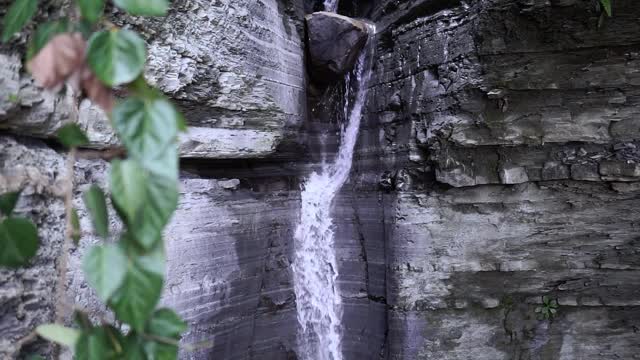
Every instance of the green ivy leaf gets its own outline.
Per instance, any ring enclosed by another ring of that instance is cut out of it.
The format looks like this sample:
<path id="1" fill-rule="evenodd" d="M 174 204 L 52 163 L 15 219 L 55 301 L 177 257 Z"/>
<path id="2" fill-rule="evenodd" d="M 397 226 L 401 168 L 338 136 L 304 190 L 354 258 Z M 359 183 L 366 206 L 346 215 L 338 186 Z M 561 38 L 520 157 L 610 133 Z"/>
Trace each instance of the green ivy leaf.
<path id="1" fill-rule="evenodd" d="M 16 205 L 22 190 L 15 192 L 11 192 L 0 195 L 0 211 L 3 215 L 7 216 L 11 216 Z"/>
<path id="2" fill-rule="evenodd" d="M 65 327 L 61 325 L 55 324 L 44 324 L 46 325 L 41 325 L 36 328 L 36 333 L 40 336 L 47 340 L 72 348 L 75 346 L 81 334 L 78 330 L 70 328 Z"/>
<path id="3" fill-rule="evenodd" d="M 124 353 L 125 355 L 124 360 L 148 360 L 144 352 L 144 340 L 134 331 L 130 331 L 127 335 L 124 342 Z"/>
<path id="4" fill-rule="evenodd" d="M 127 323 L 136 331 L 143 331 L 146 323 L 153 311 L 160 298 L 163 284 L 164 271 L 158 271 L 164 269 L 164 257 L 161 250 L 156 250 L 150 254 L 138 256 L 128 263 L 125 279 L 121 287 L 114 293 L 109 302 L 110 307 L 115 313 L 117 318 Z"/>
<path id="5" fill-rule="evenodd" d="M 130 230 L 134 238 L 146 249 L 153 247 L 161 238 L 163 229 L 170 219 L 178 204 L 179 195 L 176 182 L 170 179 L 159 176 L 150 175 L 146 181 L 146 193 L 147 197 L 144 209 L 141 213 L 134 226 Z"/>
<path id="6" fill-rule="evenodd" d="M 72 239 L 76 245 L 78 244 L 81 238 L 81 230 L 79 217 L 76 209 L 72 209 L 71 218 L 72 231 L 73 231 L 72 235 Z"/>
<path id="7" fill-rule="evenodd" d="M 164 227 L 177 207 L 178 199 L 177 181 L 155 174 L 151 174 L 142 168 L 135 160 L 130 159 L 125 161 L 116 161 L 112 162 L 111 177 L 112 198 L 116 206 L 123 215 L 133 238 L 146 249 L 151 249 L 160 238 Z"/>
<path id="8" fill-rule="evenodd" d="M 182 333 L 187 330 L 187 325 L 173 310 L 166 308 L 162 308 L 155 311 L 147 327 L 146 332 L 155 335 L 168 338 L 174 338 L 179 339 Z"/>
<path id="9" fill-rule="evenodd" d="M 177 179 L 178 172 L 177 159 L 177 153 L 171 151 L 175 146 L 181 115 L 169 101 L 162 97 L 153 97 L 145 99 L 132 98 L 118 104 L 113 111 L 112 116 L 113 125 L 128 150 L 129 155 L 136 159 L 148 169 L 157 174 Z"/>
<path id="10" fill-rule="evenodd" d="M 57 135 L 59 141 L 65 146 L 69 148 L 77 147 L 85 145 L 89 143 L 89 141 L 87 137 L 77 124 L 73 123 L 68 123 L 58 130 Z"/>
<path id="11" fill-rule="evenodd" d="M 38 247 L 38 239 L 37 228 L 30 220 L 22 218 L 6 218 L 0 225 L 0 266 L 17 267 L 24 265 L 36 254 Z"/>
<path id="12" fill-rule="evenodd" d="M 115 86 L 127 83 L 132 81 L 142 73 L 146 59 L 146 53 L 145 42 L 139 35 L 132 31 L 126 30 L 111 30 L 107 31 L 96 32 L 89 40 L 87 52 L 87 61 L 90 67 L 99 79 L 104 83 L 110 86 Z"/>
<path id="13" fill-rule="evenodd" d="M 130 159 L 125 161 L 115 160 L 112 163 L 110 177 L 113 202 L 117 205 L 117 207 L 124 216 L 123 220 L 129 224 L 133 224 L 137 214 L 143 206 L 146 198 L 145 187 L 146 176 L 144 170 L 138 165 L 136 161 Z"/>
<path id="14" fill-rule="evenodd" d="M 89 317 L 85 312 L 78 310 L 74 310 L 73 316 L 74 318 L 75 323 L 84 331 L 84 330 L 88 331 L 89 329 L 90 331 L 93 326 L 93 325 Z"/>
<path id="15" fill-rule="evenodd" d="M 77 360 L 102 360 L 121 359 L 124 338 L 118 330 L 110 326 L 104 326 L 91 329 L 89 332 L 83 332 L 76 344 L 74 358 Z"/>
<path id="16" fill-rule="evenodd" d="M 161 343 L 153 341 L 145 342 L 144 349 L 148 359 L 161 360 L 177 360 L 178 350 L 179 350 L 177 346 Z"/>
<path id="17" fill-rule="evenodd" d="M 7 42 L 16 32 L 20 31 L 25 24 L 34 16 L 37 10 L 38 0 L 15 0 L 4 17 L 4 26 L 2 34 L 2 41 Z"/>
<path id="18" fill-rule="evenodd" d="M 177 126 L 179 131 L 181 132 L 185 132 L 189 129 L 188 128 L 186 121 L 184 117 L 181 113 L 178 113 Z"/>
<path id="19" fill-rule="evenodd" d="M 75 0 L 80 10 L 82 17 L 91 23 L 95 23 L 99 20 L 103 12 L 104 8 L 104 0 Z"/>
<path id="20" fill-rule="evenodd" d="M 600 2 L 606 13 L 610 18 L 612 15 L 612 5 L 611 0 L 600 0 Z"/>
<path id="21" fill-rule="evenodd" d="M 82 34 L 83 38 L 88 40 L 94 32 L 94 24 L 84 19 L 80 19 L 79 21 L 73 24 L 73 30 L 74 32 L 78 32 Z"/>
<path id="22" fill-rule="evenodd" d="M 87 280 L 96 291 L 99 297 L 106 302 L 123 283 L 125 278 L 128 261 L 126 253 L 119 246 L 112 244 L 95 246 L 90 249 L 83 259 L 83 271 Z"/>
<path id="23" fill-rule="evenodd" d="M 63 20 L 54 21 L 45 23 L 39 26 L 34 34 L 31 38 L 28 46 L 27 51 L 26 59 L 29 60 L 35 56 L 49 41 L 53 37 L 58 34 L 66 32 L 69 30 L 69 24 L 67 19 L 61 19 Z"/>
<path id="24" fill-rule="evenodd" d="M 167 0 L 114 0 L 114 3 L 119 7 L 133 15 L 158 16 L 162 16 L 166 15 L 169 5 Z"/>
<path id="25" fill-rule="evenodd" d="M 108 212 L 104 193 L 100 187 L 96 185 L 92 185 L 90 189 L 84 194 L 84 202 L 91 215 L 93 225 L 96 233 L 103 238 L 109 237 L 109 225 Z"/>

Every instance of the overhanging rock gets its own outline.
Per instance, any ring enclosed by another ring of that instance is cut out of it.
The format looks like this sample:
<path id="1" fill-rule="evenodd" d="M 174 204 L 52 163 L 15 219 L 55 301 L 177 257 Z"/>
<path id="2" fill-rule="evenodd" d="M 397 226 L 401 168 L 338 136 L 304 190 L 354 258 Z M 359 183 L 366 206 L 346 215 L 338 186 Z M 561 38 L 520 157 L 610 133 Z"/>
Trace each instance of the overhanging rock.
<path id="1" fill-rule="evenodd" d="M 337 80 L 353 68 L 360 52 L 366 43 L 368 36 L 366 26 L 363 22 L 344 16 L 329 12 L 316 12 L 306 16 L 307 32 L 307 44 L 310 61 L 310 73 L 314 80 L 321 83 L 329 83 Z"/>

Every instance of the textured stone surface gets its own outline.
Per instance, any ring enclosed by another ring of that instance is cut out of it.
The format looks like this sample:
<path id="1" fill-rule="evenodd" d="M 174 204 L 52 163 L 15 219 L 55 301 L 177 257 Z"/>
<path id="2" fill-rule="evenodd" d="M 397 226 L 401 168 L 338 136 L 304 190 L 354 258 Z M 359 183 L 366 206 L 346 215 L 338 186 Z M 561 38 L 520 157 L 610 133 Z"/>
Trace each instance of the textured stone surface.
<path id="1" fill-rule="evenodd" d="M 158 19 L 131 18 L 120 13 L 113 13 L 115 23 L 136 28 L 147 38 L 149 55 L 146 76 L 150 82 L 177 101 L 193 130 L 184 141 L 183 150 L 184 157 L 225 158 L 269 157 L 283 140 L 293 141 L 306 111 L 302 5 L 279 0 L 209 2 L 211 1 L 180 0 L 172 2 L 172 9 L 166 18 Z M 109 128 L 106 116 L 88 101 L 81 102 L 79 114 L 73 114 L 73 94 L 68 89 L 62 94 L 46 93 L 34 86 L 29 76 L 23 73 L 20 54 L 7 48 L 0 52 L 0 72 L 2 84 L 0 91 L 0 129 L 9 129 L 15 133 L 51 139 L 64 122 L 76 118 L 87 131 L 93 147 L 107 147 L 117 144 L 117 139 Z"/>
<path id="2" fill-rule="evenodd" d="M 379 43 L 372 95 L 359 144 L 358 161 L 351 178 L 355 194 L 370 194 L 382 184 L 386 278 L 387 326 L 377 331 L 387 335 L 383 358 L 403 360 L 424 359 L 633 359 L 639 352 L 637 329 L 640 322 L 636 227 L 638 216 L 637 137 L 635 64 L 640 49 L 636 38 L 638 7 L 631 1 L 615 1 L 616 15 L 597 29 L 598 13 L 594 4 L 587 1 L 552 2 L 498 1 L 381 1 L 368 7 L 342 6 L 353 15 L 370 16 L 377 22 Z M 537 319 L 535 312 L 545 294 L 560 301 L 558 316 L 550 322 Z M 368 234 L 362 225 L 363 244 L 380 244 L 378 234 Z"/>
<path id="3" fill-rule="evenodd" d="M 353 68 L 358 57 L 368 38 L 367 29 L 363 22 L 330 12 L 321 11 L 310 14 L 305 17 L 307 33 L 307 47 L 309 55 L 309 71 L 315 80 L 322 83 L 334 82 L 340 79 Z"/>
<path id="4" fill-rule="evenodd" d="M 53 320 L 56 301 L 53 295 L 56 282 L 56 263 L 63 238 L 63 227 L 64 207 L 60 197 L 65 189 L 62 183 L 65 175 L 64 158 L 40 142 L 31 140 L 18 140 L 5 136 L 0 136 L 0 193 L 24 189 L 15 211 L 17 215 L 29 218 L 37 225 L 40 244 L 36 257 L 30 262 L 30 266 L 15 270 L 0 269 L 0 358 L 17 358 L 19 353 L 40 352 L 46 353 L 51 349 L 43 342 L 22 342 L 36 326 Z"/>
<path id="5" fill-rule="evenodd" d="M 166 232 L 169 276 L 165 289 L 164 303 L 177 309 L 190 324 L 190 328 L 183 341 L 187 344 L 205 343 L 204 348 L 192 353 L 184 353 L 186 359 L 284 359 L 295 350 L 296 312 L 289 260 L 291 256 L 293 223 L 299 208 L 299 193 L 295 191 L 270 195 L 258 194 L 242 187 L 233 191 L 228 185 L 239 186 L 237 179 L 225 180 L 185 179 L 182 184 L 182 194 L 179 208 Z"/>
<path id="6" fill-rule="evenodd" d="M 246 1 L 183 1 L 173 1 L 169 17 L 162 19 L 129 18 L 119 13 L 112 15 L 116 23 L 139 29 L 149 42 L 149 63 L 146 76 L 173 99 L 186 115 L 191 130 L 181 137 L 181 153 L 184 158 L 229 159 L 270 157 L 280 147 L 295 141 L 306 110 L 302 5 L 282 0 Z M 174 305 L 190 322 L 192 328 L 184 341 L 214 340 L 216 344 L 195 353 L 185 353 L 184 358 L 251 358 L 282 359 L 291 356 L 295 338 L 295 308 L 288 267 L 290 224 L 298 207 L 296 190 L 282 198 L 280 184 L 262 194 L 243 189 L 239 180 L 220 175 L 221 181 L 211 180 L 185 181 L 181 207 L 168 231 L 170 267 L 164 301 Z M 75 111 L 75 95 L 68 91 L 53 95 L 35 87 L 21 65 L 19 52 L 27 36 L 19 35 L 12 46 L 0 46 L 0 188 L 0 192 L 27 187 L 17 211 L 34 219 L 39 227 L 43 244 L 32 268 L 0 272 L 0 304 L 0 359 L 17 356 L 21 340 L 39 324 L 54 320 L 56 264 L 63 236 L 64 210 L 60 199 L 65 153 L 52 142 L 45 143 L 27 138 L 16 140 L 17 135 L 49 140 L 66 121 L 76 119 L 87 132 L 93 148 L 113 147 L 119 143 L 102 111 L 83 100 Z M 106 184 L 107 164 L 100 160 L 81 159 L 76 165 L 74 203 L 79 213 L 84 237 L 80 246 L 71 248 L 68 258 L 67 293 L 57 302 L 89 309 L 96 316 L 112 319 L 85 281 L 80 269 L 83 256 L 99 239 L 94 236 L 80 195 L 91 183 Z M 48 356 L 53 354 L 51 346 L 39 340 L 26 342 L 21 354 L 38 353 Z M 113 230 L 120 226 L 111 213 Z M 201 265 L 199 274 L 191 271 Z"/>
<path id="7" fill-rule="evenodd" d="M 633 0 L 614 0 L 614 15 L 599 29 L 595 1 L 422 0 L 341 1 L 344 14 L 373 18 L 379 27 L 375 72 L 351 177 L 337 198 L 334 213 L 344 311 L 344 359 L 475 359 L 636 359 L 640 351 L 640 248 L 637 237 L 640 202 L 638 100 L 638 7 Z M 292 240 L 299 207 L 299 187 L 310 164 L 331 160 L 338 143 L 336 132 L 342 119 L 333 116 L 332 107 L 342 108 L 340 88 L 310 99 L 311 114 L 301 137 L 292 133 L 305 116 L 301 2 L 272 1 L 215 1 L 177 0 L 169 20 L 122 19 L 145 31 L 151 50 L 150 79 L 181 103 L 193 128 L 183 139 L 184 172 L 180 207 L 167 231 L 169 267 L 163 303 L 176 307 L 191 324 L 184 343 L 202 346 L 197 352 L 182 352 L 184 359 L 295 359 L 296 313 L 290 270 Z M 56 98 L 39 92 L 21 72 L 18 57 L 3 47 L 0 65 L 0 191 L 26 186 L 27 191 L 17 210 L 38 222 L 44 243 L 32 269 L 0 273 L 0 358 L 15 355 L 17 342 L 37 324 L 52 320 L 55 262 L 61 240 L 63 155 L 38 141 L 8 136 L 8 132 L 48 138 L 69 115 L 71 94 Z M 102 311 L 78 270 L 82 254 L 95 242 L 79 195 L 89 182 L 104 183 L 107 165 L 99 160 L 80 160 L 75 170 L 78 187 L 73 201 L 81 213 L 85 242 L 71 251 L 67 301 Z M 117 143 L 100 114 L 83 101 L 78 114 L 95 145 Z M 537 320 L 535 311 L 545 295 L 559 299 L 558 315 L 551 321 Z M 27 352 L 51 353 L 46 343 L 28 343 Z M 299 141 L 303 144 L 292 153 L 282 146 Z"/>
<path id="8" fill-rule="evenodd" d="M 190 124 L 197 128 L 221 129 L 220 132 L 210 130 L 201 132 L 205 136 L 206 155 L 195 152 L 189 156 L 226 158 L 230 154 L 229 147 L 239 157 L 261 157 L 273 152 L 278 144 L 300 126 L 306 110 L 303 41 L 302 5 L 286 0 L 232 1 L 183 0 L 172 2 L 172 10 L 166 18 L 157 20 L 147 19 L 127 19 L 147 36 L 149 44 L 149 62 L 146 73 L 151 82 L 178 101 Z M 243 148 L 235 148 L 237 139 L 243 139 Z"/>

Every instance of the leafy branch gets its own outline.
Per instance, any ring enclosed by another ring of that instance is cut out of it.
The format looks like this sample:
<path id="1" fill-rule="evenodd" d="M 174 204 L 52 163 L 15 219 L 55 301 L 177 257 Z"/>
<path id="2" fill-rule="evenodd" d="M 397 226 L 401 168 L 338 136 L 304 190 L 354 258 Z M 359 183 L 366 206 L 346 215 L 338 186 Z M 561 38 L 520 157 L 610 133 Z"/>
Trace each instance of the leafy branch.
<path id="1" fill-rule="evenodd" d="M 151 359 L 176 359 L 180 337 L 187 327 L 184 322 L 171 308 L 156 309 L 164 282 L 165 258 L 162 234 L 178 204 L 178 155 L 177 134 L 186 128 L 183 117 L 166 97 L 146 83 L 143 74 L 147 54 L 145 41 L 134 31 L 118 28 L 102 20 L 106 0 L 74 0 L 81 18 L 73 16 L 41 24 L 31 37 L 26 56 L 28 69 L 39 86 L 55 91 L 67 84 L 99 106 L 109 115 L 112 125 L 126 151 L 126 158 L 115 157 L 111 163 L 109 190 L 104 192 L 98 185 L 91 186 L 82 197 L 91 217 L 94 233 L 106 241 L 94 246 L 85 254 L 82 267 L 85 277 L 98 296 L 115 314 L 117 321 L 127 325 L 129 331 L 125 332 L 104 321 L 94 324 L 85 313 L 76 311 L 75 315 L 77 328 L 69 328 L 59 324 L 45 324 L 38 327 L 35 333 L 46 339 L 73 349 L 77 359 L 110 359 L 114 358 Z M 26 265 L 37 252 L 38 244 L 37 228 L 30 220 L 12 216 L 20 192 L 0 195 L 0 247 L 0 266 L 17 267 Z M 59 268 L 66 274 L 66 258 L 70 241 L 80 242 L 82 234 L 76 210 L 72 208 L 73 168 L 80 147 L 88 143 L 87 137 L 75 123 L 71 122 L 58 131 L 58 140 L 70 149 L 68 159 L 68 188 L 65 196 L 67 239 L 63 246 Z M 7 42 L 37 13 L 38 0 L 15 0 L 5 17 L 1 40 Z M 164 16 L 168 10 L 168 0 L 112 0 L 114 5 L 133 15 Z M 109 203 L 124 225 L 124 230 L 119 234 L 110 234 L 109 219 Z M 116 99 L 112 87 L 125 87 L 130 95 L 127 99 Z M 58 297 L 62 296 L 65 275 L 61 273 L 58 284 Z M 114 243 L 105 242 L 112 237 L 119 239 Z"/>

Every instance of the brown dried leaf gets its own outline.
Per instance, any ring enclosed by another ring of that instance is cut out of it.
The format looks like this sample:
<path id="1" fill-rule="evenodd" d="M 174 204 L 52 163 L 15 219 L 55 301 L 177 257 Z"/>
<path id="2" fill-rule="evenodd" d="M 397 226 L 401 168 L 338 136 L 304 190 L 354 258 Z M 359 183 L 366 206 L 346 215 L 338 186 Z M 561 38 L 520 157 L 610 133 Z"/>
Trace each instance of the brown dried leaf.
<path id="1" fill-rule="evenodd" d="M 81 85 L 87 97 L 94 103 L 101 107 L 105 112 L 110 113 L 114 107 L 115 101 L 112 90 L 103 84 L 89 68 L 86 64 L 82 70 L 81 81 Z"/>
<path id="2" fill-rule="evenodd" d="M 27 67 L 38 85 L 50 89 L 62 86 L 67 79 L 76 71 L 82 68 L 85 60 L 85 53 L 86 43 L 80 33 L 64 33 L 55 36 L 27 63 Z"/>

